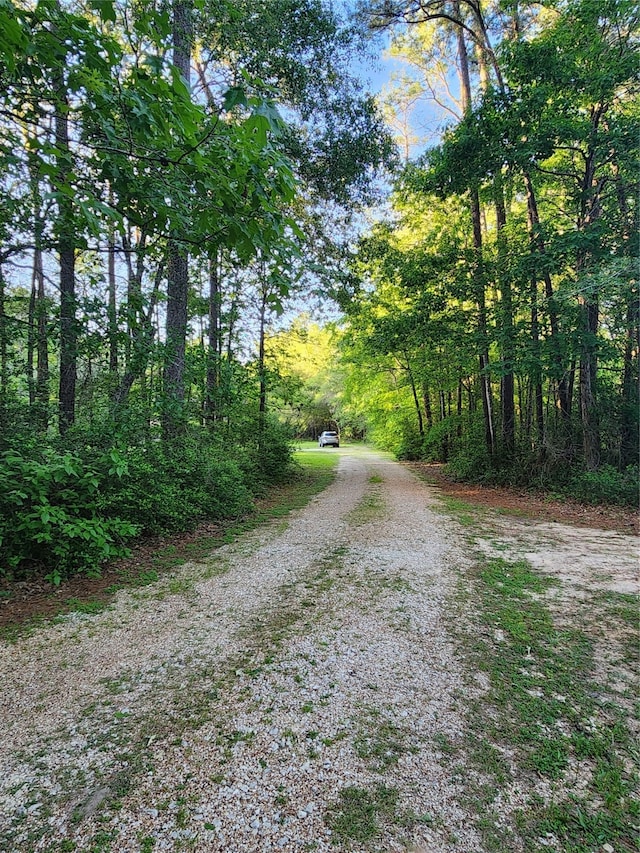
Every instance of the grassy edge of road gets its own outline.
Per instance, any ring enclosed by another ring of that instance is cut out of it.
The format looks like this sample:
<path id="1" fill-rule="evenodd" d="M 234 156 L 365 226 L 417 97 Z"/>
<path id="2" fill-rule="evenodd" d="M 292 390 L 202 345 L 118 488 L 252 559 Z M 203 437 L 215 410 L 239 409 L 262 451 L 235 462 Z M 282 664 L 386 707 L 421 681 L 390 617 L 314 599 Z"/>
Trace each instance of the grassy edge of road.
<path id="1" fill-rule="evenodd" d="M 188 535 L 177 537 L 167 537 L 136 549 L 132 557 L 104 567 L 101 577 L 96 579 L 77 578 L 56 588 L 43 584 L 27 614 L 16 620 L 4 619 L 0 627 L 0 642 L 12 643 L 41 627 L 75 612 L 90 615 L 108 608 L 119 590 L 150 585 L 175 572 L 183 564 L 203 559 L 220 547 L 233 542 L 240 536 L 271 520 L 285 518 L 292 512 L 304 507 L 333 481 L 339 456 L 335 452 L 317 449 L 315 443 L 305 442 L 298 445 L 294 457 L 296 464 L 292 477 L 285 483 L 271 487 L 263 498 L 257 501 L 254 512 L 243 518 L 203 525 Z M 10 607 L 10 592 L 4 597 L 5 607 Z M 42 605 L 42 612 L 38 612 L 38 600 Z"/>
<path id="2" fill-rule="evenodd" d="M 579 590 L 585 600 L 575 601 L 560 613 L 554 603 L 563 592 L 560 581 L 541 573 L 515 554 L 510 557 L 489 557 L 474 546 L 482 531 L 483 508 L 442 495 L 442 511 L 457 519 L 466 532 L 472 559 L 462 578 L 447 621 L 470 679 L 474 698 L 465 697 L 467 728 L 462 742 L 443 745 L 444 757 L 464 789 L 463 804 L 474 816 L 486 853 L 549 853 L 630 853 L 638 850 L 640 837 L 640 804 L 638 799 L 640 756 L 637 738 L 640 710 L 632 679 L 638 675 L 638 596 L 614 592 Z M 478 679 L 485 690 L 478 696 Z"/>

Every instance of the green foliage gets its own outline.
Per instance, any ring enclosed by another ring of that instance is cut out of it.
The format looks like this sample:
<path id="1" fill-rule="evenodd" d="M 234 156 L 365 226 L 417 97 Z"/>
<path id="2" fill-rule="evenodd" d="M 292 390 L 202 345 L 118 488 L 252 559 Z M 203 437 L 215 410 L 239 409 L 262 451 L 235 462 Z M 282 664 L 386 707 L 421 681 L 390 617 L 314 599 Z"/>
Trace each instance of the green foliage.
<path id="1" fill-rule="evenodd" d="M 193 529 L 202 519 L 233 518 L 248 512 L 252 505 L 251 488 L 239 464 L 219 447 L 193 435 L 181 442 L 176 441 L 169 447 L 160 442 L 130 448 L 127 454 L 127 473 L 120 478 L 112 477 L 106 482 L 100 500 L 101 511 L 108 516 L 116 513 L 136 525 L 143 534 L 156 534 Z"/>
<path id="2" fill-rule="evenodd" d="M 24 455 L 15 450 L 5 451 L 0 458 L 0 573 L 9 576 L 24 575 L 34 568 L 47 567 L 49 579 L 56 585 L 64 578 L 79 571 L 90 576 L 99 575 L 101 562 L 128 553 L 124 543 L 138 532 L 136 526 L 126 519 L 116 516 L 110 518 L 102 516 L 99 511 L 102 476 L 96 469 L 89 467 L 75 454 L 66 452 L 59 456 L 52 450 L 46 449 L 39 454 Z"/>
<path id="3" fill-rule="evenodd" d="M 257 420 L 248 418 L 243 430 L 226 436 L 209 434 L 203 430 L 191 429 L 167 444 L 155 438 L 133 419 L 109 436 L 109 428 L 96 426 L 93 430 L 74 429 L 57 447 L 39 450 L 8 449 L 0 457 L 0 574 L 12 577 L 44 572 L 55 585 L 75 573 L 98 575 L 103 561 L 129 553 L 124 543 L 136 535 L 156 535 L 192 529 L 202 520 L 233 519 L 246 515 L 252 510 L 254 496 L 263 492 L 268 483 L 286 481 L 293 469 L 292 452 L 286 429 L 267 419 L 259 431 Z"/>
<path id="4" fill-rule="evenodd" d="M 469 106 L 454 124 L 448 115 L 442 142 L 407 165 L 397 181 L 388 219 L 377 223 L 360 243 L 341 302 L 348 319 L 343 356 L 347 375 L 346 405 L 365 421 L 368 438 L 406 458 L 425 458 L 447 462 L 458 478 L 564 486 L 585 500 L 630 501 L 626 475 L 614 476 L 611 465 L 623 470 L 638 460 L 638 271 L 637 138 L 639 133 L 637 7 L 631 0 L 569 0 L 545 5 L 528 17 L 506 3 L 500 26 L 482 11 L 463 18 L 475 43 L 482 52 L 489 20 L 492 37 L 479 81 L 473 70 L 468 95 Z M 415 5 L 415 26 L 402 27 L 394 46 L 397 54 L 425 73 L 426 83 L 416 78 L 414 92 L 436 92 L 456 24 L 441 3 Z M 396 119 L 410 148 L 406 100 L 399 98 Z M 601 475 L 578 476 L 603 465 Z"/>
<path id="5" fill-rule="evenodd" d="M 264 482 L 277 483 L 287 479 L 290 473 L 292 460 L 291 436 L 288 430 L 275 421 L 270 420 L 264 426 L 260 434 L 254 463 L 255 469 Z"/>
<path id="6" fill-rule="evenodd" d="M 251 508 L 253 497 L 290 474 L 289 432 L 269 416 L 257 417 L 257 385 L 267 376 L 268 407 L 274 412 L 280 390 L 294 409 L 296 384 L 237 355 L 255 329 L 249 305 L 256 288 L 268 284 L 267 311 L 280 312 L 302 273 L 302 208 L 311 203 L 298 192 L 301 179 L 310 183 L 313 197 L 344 202 L 364 195 L 374 171 L 391 156 L 392 147 L 373 100 L 357 86 L 349 71 L 356 38 L 324 0 L 279 0 L 258 4 L 237 0 L 197 8 L 193 49 L 201 55 L 203 72 L 198 97 L 172 61 L 174 26 L 171 7 L 125 7 L 110 0 L 91 0 L 86 8 L 42 0 L 33 5 L 0 0 L 0 154 L 4 193 L 0 230 L 0 448 L 9 451 L 2 464 L 4 493 L 0 500 L 0 572 L 25 574 L 46 565 L 54 582 L 75 571 L 96 572 L 101 561 L 123 552 L 122 540 L 137 531 L 146 534 L 185 530 L 203 519 L 241 516 Z M 305 212 L 323 247 L 333 242 L 315 210 Z M 326 401 L 311 400 L 317 420 L 332 416 Z M 13 272 L 32 263 L 33 291 Z M 167 305 L 164 343 L 155 317 L 161 304 Z M 30 435 L 37 435 L 43 450 L 30 452 Z M 314 282 L 329 275 L 316 264 Z M 15 254 L 21 262 L 10 269 L 4 262 Z M 54 397 L 56 384 L 65 400 L 61 408 Z M 178 298 L 176 258 L 183 274 Z M 66 285 L 55 291 L 56 269 Z M 56 426 L 65 439 L 50 438 Z"/>
<path id="7" fill-rule="evenodd" d="M 302 315 L 293 322 L 290 327 L 268 336 L 266 340 L 266 359 L 272 370 L 269 391 L 270 404 L 273 410 L 277 410 L 279 419 L 286 423 L 297 437 L 316 438 L 321 431 L 335 425 L 336 396 L 340 385 L 340 378 L 337 372 L 337 332 L 329 327 L 322 328 L 311 322 L 307 315 Z"/>
<path id="8" fill-rule="evenodd" d="M 579 501 L 590 504 L 613 504 L 633 506 L 638 506 L 639 490 L 639 474 L 637 466 L 629 466 L 622 473 L 610 465 L 603 465 L 598 471 L 580 471 L 573 475 L 563 490 L 567 495 Z"/>
<path id="9" fill-rule="evenodd" d="M 447 471 L 456 479 L 462 481 L 478 481 L 486 479 L 488 472 L 492 470 L 491 460 L 484 441 L 482 421 L 478 416 L 466 433 L 464 445 L 452 455 L 447 464 Z"/>
<path id="10" fill-rule="evenodd" d="M 401 425 L 401 435 L 400 440 L 394 450 L 396 457 L 401 460 L 414 461 L 423 458 L 423 436 L 421 436 L 416 426 L 412 421 L 405 419 Z"/>

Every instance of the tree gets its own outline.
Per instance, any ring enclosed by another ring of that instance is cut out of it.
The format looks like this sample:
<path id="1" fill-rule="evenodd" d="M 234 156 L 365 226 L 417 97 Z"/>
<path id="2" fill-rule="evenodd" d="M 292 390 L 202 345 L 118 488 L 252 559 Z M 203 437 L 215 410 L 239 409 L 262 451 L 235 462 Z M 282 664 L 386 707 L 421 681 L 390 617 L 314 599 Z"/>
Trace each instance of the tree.
<path id="1" fill-rule="evenodd" d="M 528 446 L 542 465 L 559 473 L 562 465 L 579 458 L 584 469 L 595 470 L 600 465 L 602 437 L 597 421 L 605 413 L 597 394 L 610 394 L 609 371 L 634 376 L 633 347 L 610 348 L 603 323 L 599 269 L 612 257 L 637 256 L 636 232 L 629 231 L 630 220 L 638 221 L 631 172 L 635 156 L 627 144 L 638 123 L 633 96 L 638 87 L 632 69 L 638 53 L 632 34 L 637 26 L 635 7 L 623 0 L 597 4 L 583 0 L 557 5 L 553 13 L 525 3 L 496 16 L 488 3 L 423 1 L 419 2 L 363 3 L 361 7 L 374 27 L 393 27 L 400 33 L 397 50 L 407 46 L 410 63 L 430 76 L 422 90 L 434 96 L 443 58 L 456 52 L 461 110 L 458 116 L 447 101 L 449 125 L 441 143 L 406 168 L 400 183 L 401 198 L 414 200 L 421 194 L 433 205 L 433 196 L 464 202 L 470 214 L 461 252 L 449 259 L 450 269 L 458 268 L 465 300 L 474 299 L 476 331 L 470 343 L 479 355 L 478 377 L 484 410 L 485 441 L 496 466 L 519 458 Z M 614 425 L 607 412 L 607 461 L 629 430 L 620 420 Z M 432 258 L 441 250 L 420 218 L 415 221 L 416 238 Z M 394 254 L 393 274 L 403 283 L 409 278 L 406 250 Z M 629 328 L 622 339 L 636 334 L 635 312 L 627 311 Z M 491 401 L 498 378 L 502 406 L 494 412 Z M 570 417 L 577 402 L 580 413 L 580 430 Z M 622 379 L 619 386 L 626 399 L 630 393 L 628 380 Z M 463 301 L 463 317 L 474 317 Z M 395 198 L 394 220 L 402 208 Z M 421 288 L 430 289 L 430 279 L 425 277 Z"/>
<path id="2" fill-rule="evenodd" d="M 168 244 L 166 326 L 166 353 L 164 369 L 164 389 L 165 401 L 164 426 L 165 436 L 170 437 L 175 433 L 177 424 L 176 411 L 184 402 L 184 376 L 187 329 L 187 301 L 189 282 L 188 254 L 181 240 L 181 233 L 173 233 Z M 173 64 L 189 94 L 191 90 L 191 51 L 193 36 L 191 0 L 174 0 L 172 8 L 173 40 Z"/>

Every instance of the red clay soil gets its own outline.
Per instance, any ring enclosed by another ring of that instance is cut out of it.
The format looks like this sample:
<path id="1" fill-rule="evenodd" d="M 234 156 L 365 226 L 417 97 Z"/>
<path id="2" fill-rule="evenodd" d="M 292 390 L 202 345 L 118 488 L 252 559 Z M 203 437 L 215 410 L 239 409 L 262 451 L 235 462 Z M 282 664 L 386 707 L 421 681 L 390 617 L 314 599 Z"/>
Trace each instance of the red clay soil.
<path id="1" fill-rule="evenodd" d="M 629 535 L 640 535 L 640 514 L 631 508 L 608 505 L 593 506 L 583 504 L 567 499 L 553 499 L 543 493 L 510 487 L 494 486 L 457 482 L 446 476 L 443 465 L 417 462 L 406 465 L 443 493 L 472 504 L 496 508 L 504 511 L 545 521 L 615 531 Z"/>
<path id="2" fill-rule="evenodd" d="M 211 523 L 201 525 L 194 532 L 143 542 L 135 546 L 129 558 L 116 561 L 104 567 L 100 578 L 72 577 L 57 588 L 40 578 L 14 582 L 0 581 L 0 628 L 10 628 L 51 618 L 82 606 L 110 602 L 117 588 L 143 583 L 151 577 L 150 572 L 162 573 L 184 560 L 197 558 L 198 553 L 205 553 L 223 542 L 224 531 L 220 526 Z M 640 534 L 640 521 L 638 513 L 628 508 L 609 506 L 590 506 L 567 500 L 559 500 L 517 489 L 455 482 L 445 476 L 442 465 L 422 463 L 406 463 L 409 467 L 443 493 L 467 502 L 545 521 L 616 531 L 630 535 Z"/>

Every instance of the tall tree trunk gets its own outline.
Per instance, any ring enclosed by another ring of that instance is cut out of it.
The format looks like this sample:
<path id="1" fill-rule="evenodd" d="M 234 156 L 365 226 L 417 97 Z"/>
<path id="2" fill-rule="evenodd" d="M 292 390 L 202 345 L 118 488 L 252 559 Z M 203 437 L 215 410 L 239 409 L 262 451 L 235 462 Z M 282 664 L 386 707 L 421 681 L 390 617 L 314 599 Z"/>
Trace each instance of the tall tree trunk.
<path id="1" fill-rule="evenodd" d="M 34 232 L 35 244 L 33 259 L 31 295 L 29 307 L 29 346 L 28 358 L 30 406 L 33 413 L 33 422 L 37 431 L 43 433 L 47 432 L 49 413 L 49 365 L 47 323 L 48 323 L 41 241 L 43 223 L 37 214 Z M 35 355 L 35 374 L 34 371 L 34 353 Z"/>
<path id="2" fill-rule="evenodd" d="M 8 404 L 8 327 L 6 309 L 6 297 L 4 273 L 0 265 L 0 428 L 5 436 L 8 425 L 8 414 L 7 410 Z"/>
<path id="3" fill-rule="evenodd" d="M 108 328 L 109 350 L 109 370 L 112 377 L 117 377 L 119 357 L 118 350 L 118 333 L 116 287 L 115 260 L 116 253 L 115 236 L 113 225 L 109 227 L 108 249 L 108 254 L 107 258 L 108 264 L 107 276 L 108 282 Z"/>
<path id="4" fill-rule="evenodd" d="M 267 398 L 267 385 L 266 376 L 265 353 L 266 321 L 268 292 L 267 283 L 265 279 L 265 265 L 262 261 L 260 265 L 261 277 L 261 286 L 259 316 L 259 344 L 258 363 L 259 385 L 259 427 L 261 432 L 263 431 L 265 419 Z"/>
<path id="5" fill-rule="evenodd" d="M 597 290 L 590 289 L 578 294 L 579 320 L 581 335 L 580 360 L 580 405 L 583 441 L 583 463 L 586 470 L 591 471 L 597 470 L 600 464 L 601 449 L 596 387 L 598 347 L 597 336 L 599 325 L 599 300 Z M 596 182 L 596 158 L 594 149 L 590 149 L 585 158 L 585 167 L 581 190 L 581 208 L 577 224 L 579 232 L 586 234 L 600 217 L 600 197 Z M 592 248 L 579 249 L 576 264 L 578 282 L 587 267 Z M 594 137 L 604 109 L 599 107 L 592 110 L 592 128 Z"/>
<path id="6" fill-rule="evenodd" d="M 527 221 L 532 255 L 540 260 L 533 265 L 542 269 L 542 276 L 545 287 L 545 295 L 551 333 L 550 343 L 551 361 L 551 376 L 556 386 L 562 432 L 567 434 L 571 413 L 571 396 L 568 385 L 569 379 L 565 365 L 561 340 L 559 319 L 551 277 L 546 265 L 546 248 L 541 229 L 536 197 L 534 187 L 529 174 L 525 172 L 524 177 L 527 199 Z"/>
<path id="7" fill-rule="evenodd" d="M 638 411 L 640 396 L 640 373 L 639 369 L 640 349 L 640 296 L 637 283 L 630 285 L 627 302 L 625 339 L 621 388 L 622 395 L 619 466 L 621 470 L 638 461 L 639 452 L 637 436 L 638 432 Z M 621 219 L 621 231 L 625 245 L 633 246 L 634 216 L 627 202 L 629 189 L 622 180 L 618 163 L 614 160 L 612 167 Z"/>
<path id="8" fill-rule="evenodd" d="M 534 367 L 531 375 L 536 428 L 536 442 L 543 453 L 544 447 L 544 416 L 540 342 L 539 331 L 538 298 L 538 283 L 535 271 L 532 268 L 530 286 L 531 335 Z"/>
<path id="9" fill-rule="evenodd" d="M 447 462 L 449 457 L 449 438 L 448 434 L 445 430 L 442 435 L 441 454 L 441 462 Z M 440 420 L 443 421 L 447 418 L 445 392 L 442 388 L 439 392 L 440 416 Z"/>
<path id="10" fill-rule="evenodd" d="M 471 189 L 471 208 L 473 231 L 473 242 L 475 253 L 475 259 L 473 272 L 478 314 L 478 334 L 480 343 L 479 360 L 479 373 L 485 429 L 485 441 L 488 452 L 492 457 L 495 453 L 496 445 L 493 412 L 493 402 L 491 386 L 486 301 L 485 291 L 481 221 L 479 196 L 477 189 Z"/>
<path id="11" fill-rule="evenodd" d="M 463 26 L 457 26 L 456 31 L 458 68 L 461 96 L 461 104 L 463 113 L 467 113 L 471 106 L 471 82 L 467 47 L 465 41 Z M 460 5 L 459 0 L 455 0 L 452 4 L 453 14 L 456 19 L 460 20 Z"/>
<path id="12" fill-rule="evenodd" d="M 187 323 L 187 306 L 189 271 L 188 253 L 179 240 L 179 235 L 173 235 L 168 244 L 168 266 L 166 321 L 166 349 L 164 369 L 164 388 L 165 406 L 163 416 L 163 431 L 166 437 L 174 435 L 181 421 L 185 387 L 184 381 Z M 173 0 L 173 64 L 180 72 L 186 85 L 190 89 L 190 70 L 192 35 L 191 0 Z"/>
<path id="13" fill-rule="evenodd" d="M 498 284 L 501 294 L 501 315 L 502 359 L 501 398 L 502 432 L 503 451 L 507 459 L 512 459 L 515 447 L 515 420 L 514 375 L 515 348 L 512 292 L 506 262 L 507 253 L 505 240 L 506 212 L 502 180 L 499 175 L 494 182 L 494 189 L 496 213 L 498 254 Z"/>
<path id="14" fill-rule="evenodd" d="M 569 366 L 568 373 L 567 389 L 568 397 L 570 402 L 570 406 L 574 405 L 573 404 L 576 369 L 576 358 L 574 357 L 571 361 Z"/>
<path id="15" fill-rule="evenodd" d="M 168 246 L 166 324 L 165 357 L 163 379 L 164 385 L 165 407 L 163 418 L 164 436 L 169 437 L 177 431 L 182 417 L 181 411 L 184 400 L 184 381 L 186 346 L 188 278 L 188 257 L 176 240 L 171 240 Z"/>
<path id="16" fill-rule="evenodd" d="M 433 426 L 433 418 L 429 385 L 426 379 L 423 379 L 422 386 L 422 392 L 427 426 L 427 430 L 431 430 Z"/>
<path id="17" fill-rule="evenodd" d="M 638 286 L 630 289 L 626 320 L 626 335 L 624 352 L 622 386 L 622 407 L 620 457 L 620 464 L 621 470 L 638 460 L 638 445 L 637 436 L 638 414 L 638 404 L 640 397 L 640 381 L 639 364 L 640 342 L 640 307 L 638 297 Z"/>
<path id="18" fill-rule="evenodd" d="M 66 240 L 60 244 L 60 292 L 61 296 L 60 311 L 60 374 L 59 391 L 60 413 L 60 431 L 63 435 L 75 421 L 75 410 L 77 367 L 77 343 L 75 281 L 75 250 L 71 241 Z"/>
<path id="19" fill-rule="evenodd" d="M 473 275 L 478 313 L 478 328 L 480 343 L 479 362 L 486 446 L 491 457 L 495 452 L 495 435 L 493 421 L 493 406 L 491 393 L 487 325 L 483 256 L 482 223 L 480 202 L 477 188 L 471 188 L 470 193 L 470 204 L 473 232 L 473 241 L 475 256 Z M 466 114 L 471 106 L 471 83 L 467 48 L 462 27 L 458 26 L 456 30 L 458 62 L 463 110 Z M 454 0 L 453 6 L 454 16 L 460 20 L 460 5 L 458 0 Z"/>
<path id="20" fill-rule="evenodd" d="M 583 342 L 581 347 L 579 380 L 580 396 L 580 404 L 583 438 L 583 459 L 586 470 L 595 471 L 599 468 L 601 454 L 597 404 L 596 386 L 597 366 L 596 338 L 599 320 L 599 309 L 597 295 L 593 294 L 588 297 L 581 295 L 579 299 Z"/>
<path id="21" fill-rule="evenodd" d="M 31 286 L 28 314 L 27 365 L 27 379 L 30 411 L 32 419 L 38 429 L 36 356 L 38 348 L 38 305 L 39 293 L 42 275 L 42 264 L 41 241 L 43 231 L 42 212 L 42 199 L 40 187 L 39 165 L 38 160 L 29 143 L 28 133 L 25 131 L 25 146 L 28 151 L 27 156 L 32 205 L 34 248 L 32 267 Z"/>
<path id="22" fill-rule="evenodd" d="M 64 192 L 60 192 L 57 229 L 60 275 L 60 348 L 59 409 L 59 430 L 62 435 L 72 426 L 75 420 L 76 385 L 77 375 L 77 330 L 75 276 L 75 240 L 72 199 Z M 64 81 L 60 80 L 58 86 L 58 100 L 56 104 L 55 122 L 57 181 L 59 186 L 65 188 L 71 171 L 71 156 L 69 142 L 68 99 Z"/>
<path id="23" fill-rule="evenodd" d="M 35 412 L 36 393 L 35 374 L 34 370 L 37 335 L 36 328 L 36 315 L 37 287 L 34 273 L 32 269 L 32 275 L 27 320 L 27 356 L 26 360 L 27 380 L 30 414 Z"/>
<path id="24" fill-rule="evenodd" d="M 206 356 L 207 365 L 205 399 L 205 416 L 210 427 L 214 425 L 217 414 L 217 402 L 220 380 L 220 282 L 220 274 L 218 258 L 218 254 L 216 251 L 209 260 L 209 307 L 208 344 Z"/>
<path id="25" fill-rule="evenodd" d="M 34 254 L 34 274 L 37 282 L 36 301 L 37 334 L 36 343 L 36 385 L 35 389 L 36 417 L 37 428 L 42 432 L 46 432 L 48 428 L 49 412 L 50 380 L 48 344 L 48 317 L 42 256 L 42 252 L 37 239 Z"/>
<path id="26" fill-rule="evenodd" d="M 422 438 L 424 435 L 424 424 L 420 402 L 418 396 L 416 385 L 408 354 L 406 351 L 404 354 L 406 362 L 406 368 L 410 383 L 414 404 L 416 409 L 419 430 L 419 434 Z"/>

